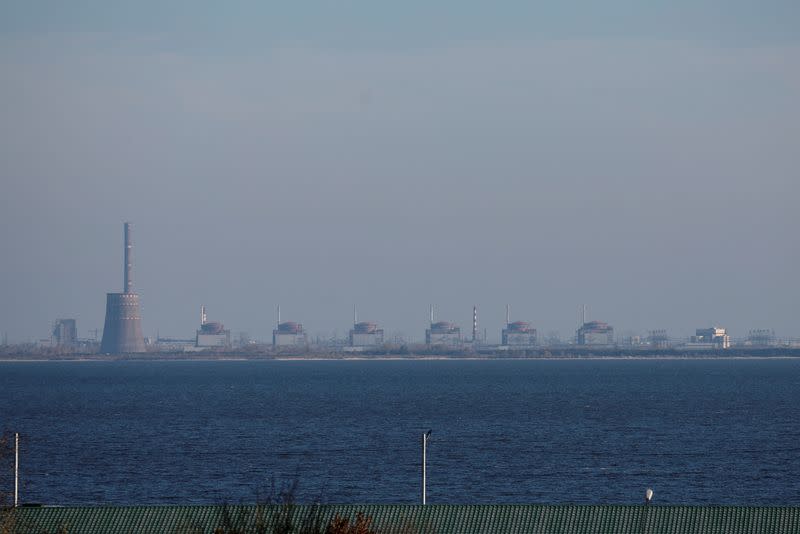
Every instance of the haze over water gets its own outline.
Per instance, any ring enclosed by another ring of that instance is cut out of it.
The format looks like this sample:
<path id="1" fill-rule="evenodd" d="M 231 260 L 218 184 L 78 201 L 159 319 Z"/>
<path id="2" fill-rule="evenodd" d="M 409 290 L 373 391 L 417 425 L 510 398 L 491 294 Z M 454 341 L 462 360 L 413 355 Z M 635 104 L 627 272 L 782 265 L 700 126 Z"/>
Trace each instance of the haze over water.
<path id="1" fill-rule="evenodd" d="M 280 485 L 298 480 L 298 500 L 349 503 L 414 503 L 419 499 L 420 433 L 433 428 L 429 451 L 429 503 L 640 503 L 646 487 L 655 488 L 655 503 L 793 505 L 800 501 L 800 360 L 486 361 L 78 362 L 0 363 L 0 427 L 22 433 L 22 501 L 50 504 L 133 504 L 249 502 L 268 493 L 271 479 Z"/>
<path id="2" fill-rule="evenodd" d="M 663 328 L 678 338 L 715 323 L 739 338 L 756 328 L 773 328 L 780 337 L 800 337 L 797 319 L 800 220 L 797 140 L 800 136 L 800 5 L 796 0 L 720 0 L 527 2 L 402 1 L 236 2 L 0 1 L 0 302 L 0 331 L 13 343 L 46 338 L 54 318 L 76 317 L 81 338 L 103 326 L 104 293 L 121 289 L 121 222 L 135 223 L 135 289 L 141 294 L 144 335 L 186 339 L 195 335 L 201 303 L 233 332 L 268 341 L 279 303 L 286 319 L 303 323 L 312 335 L 344 337 L 355 303 L 362 317 L 413 340 L 423 337 L 429 303 L 438 304 L 439 318 L 469 327 L 474 303 L 491 342 L 497 340 L 508 302 L 515 317 L 569 339 L 575 330 L 577 306 L 589 304 L 589 318 L 608 322 L 622 335 Z"/>

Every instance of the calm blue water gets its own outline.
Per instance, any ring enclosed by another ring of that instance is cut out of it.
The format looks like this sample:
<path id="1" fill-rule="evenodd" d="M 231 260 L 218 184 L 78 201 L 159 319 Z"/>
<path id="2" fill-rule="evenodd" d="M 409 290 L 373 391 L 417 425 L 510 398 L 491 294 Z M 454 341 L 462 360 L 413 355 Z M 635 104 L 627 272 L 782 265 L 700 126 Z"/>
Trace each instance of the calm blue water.
<path id="1" fill-rule="evenodd" d="M 269 493 L 272 479 L 280 486 L 297 479 L 299 501 L 413 503 L 419 499 L 420 432 L 433 428 L 429 449 L 429 501 L 439 503 L 639 503 L 647 486 L 655 488 L 655 503 L 800 504 L 800 360 L 597 361 L 82 362 L 0 363 L 0 429 L 22 432 L 22 495 L 24 501 L 54 504 L 114 503 L 118 504 L 250 502 Z"/>

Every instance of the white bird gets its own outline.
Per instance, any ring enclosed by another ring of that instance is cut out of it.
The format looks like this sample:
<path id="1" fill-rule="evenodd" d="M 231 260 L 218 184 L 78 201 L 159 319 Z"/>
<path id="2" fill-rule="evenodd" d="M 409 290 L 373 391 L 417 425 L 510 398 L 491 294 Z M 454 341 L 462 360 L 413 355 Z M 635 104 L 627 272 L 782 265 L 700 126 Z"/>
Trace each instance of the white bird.
<path id="1" fill-rule="evenodd" d="M 652 489 L 651 488 L 647 488 L 645 494 L 645 505 L 650 504 L 651 501 L 654 493 Z"/>

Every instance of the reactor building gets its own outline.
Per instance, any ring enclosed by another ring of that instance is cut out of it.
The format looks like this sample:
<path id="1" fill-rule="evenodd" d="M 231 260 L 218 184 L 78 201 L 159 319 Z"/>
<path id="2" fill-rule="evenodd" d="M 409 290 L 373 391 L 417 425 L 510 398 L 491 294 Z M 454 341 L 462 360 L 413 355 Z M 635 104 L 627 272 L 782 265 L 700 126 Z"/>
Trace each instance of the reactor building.
<path id="1" fill-rule="evenodd" d="M 425 334 L 426 344 L 430 346 L 438 345 L 440 346 L 455 347 L 461 345 L 461 335 L 459 327 L 452 323 L 444 321 L 432 322 L 430 328 L 426 330 Z"/>
<path id="2" fill-rule="evenodd" d="M 201 348 L 230 347 L 230 330 L 226 330 L 221 322 L 209 321 L 207 319 L 206 310 L 205 306 L 201 306 L 201 322 L 200 329 L 196 331 L 196 335 L 195 346 Z"/>
<path id="3" fill-rule="evenodd" d="M 368 322 L 357 322 L 349 332 L 349 345 L 352 347 L 376 347 L 384 344 L 384 330 L 379 328 L 376 323 Z"/>
<path id="4" fill-rule="evenodd" d="M 523 348 L 536 346 L 537 342 L 537 331 L 528 322 L 520 321 L 516 321 L 507 324 L 505 329 L 501 332 L 502 345 L 514 348 Z"/>
<path id="5" fill-rule="evenodd" d="M 365 348 L 382 346 L 384 343 L 384 330 L 379 328 L 376 323 L 368 322 L 359 322 L 356 308 L 354 305 L 353 312 L 353 327 L 349 332 L 349 336 L 348 345 L 358 350 Z"/>
<path id="6" fill-rule="evenodd" d="M 302 324 L 290 321 L 286 322 L 281 322 L 280 306 L 278 306 L 277 317 L 277 326 L 273 331 L 273 347 L 308 347 L 308 338 Z"/>
<path id="7" fill-rule="evenodd" d="M 454 324 L 444 321 L 435 321 L 434 316 L 434 308 L 431 304 L 430 311 L 430 327 L 425 332 L 425 343 L 429 346 L 435 346 L 456 347 L 461 345 L 461 335 L 460 328 Z"/>
<path id="8" fill-rule="evenodd" d="M 124 280 L 122 293 L 107 293 L 105 320 L 100 352 L 113 354 L 120 353 L 135 353 L 146 352 L 141 324 L 139 295 L 133 292 L 133 268 L 131 224 L 127 221 L 124 225 Z"/>
<path id="9" fill-rule="evenodd" d="M 302 324 L 294 322 L 288 321 L 278 324 L 276 329 L 273 330 L 273 347 L 300 346 L 308 346 L 308 339 Z"/>
<path id="10" fill-rule="evenodd" d="M 599 321 L 591 321 L 583 323 L 581 327 L 577 330 L 577 344 L 588 346 L 605 346 L 614 345 L 613 328 L 606 323 Z"/>
<path id="11" fill-rule="evenodd" d="M 536 346 L 537 342 L 537 333 L 536 329 L 531 327 L 530 323 L 520 321 L 510 322 L 510 305 L 506 305 L 506 326 L 501 332 L 501 345 L 511 348 L 528 348 Z"/>

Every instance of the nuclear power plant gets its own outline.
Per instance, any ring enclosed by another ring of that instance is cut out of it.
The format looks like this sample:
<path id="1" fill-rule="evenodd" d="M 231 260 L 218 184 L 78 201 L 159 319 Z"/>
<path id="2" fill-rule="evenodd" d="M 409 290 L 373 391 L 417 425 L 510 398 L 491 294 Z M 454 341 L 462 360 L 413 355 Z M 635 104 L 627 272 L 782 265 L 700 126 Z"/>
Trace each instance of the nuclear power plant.
<path id="1" fill-rule="evenodd" d="M 124 225 L 124 280 L 122 293 L 108 293 L 103 334 L 100 351 L 104 353 L 116 354 L 121 353 L 140 353 L 146 351 L 141 325 L 139 297 L 133 290 L 131 224 L 127 222 Z"/>
<path id="2" fill-rule="evenodd" d="M 430 305 L 429 327 L 425 331 L 424 344 L 399 332 L 392 336 L 392 343 L 385 343 L 384 330 L 375 322 L 359 321 L 355 306 L 353 310 L 353 323 L 347 337 L 336 335 L 311 338 L 301 323 L 281 320 L 281 307 L 277 306 L 277 321 L 272 332 L 272 347 L 286 355 L 294 348 L 305 352 L 360 352 L 413 354 L 416 349 L 429 354 L 436 348 L 448 349 L 448 356 L 458 351 L 471 354 L 514 353 L 513 357 L 543 355 L 549 353 L 569 354 L 573 349 L 590 354 L 594 352 L 668 350 L 691 354 L 696 351 L 731 349 L 800 350 L 800 338 L 778 338 L 771 329 L 751 330 L 747 338 L 733 339 L 723 327 L 699 328 L 691 338 L 669 338 L 663 329 L 651 330 L 647 337 L 626 334 L 616 341 L 613 327 L 603 321 L 587 320 L 585 304 L 579 308 L 578 327 L 572 340 L 564 341 L 556 330 L 539 339 L 536 328 L 526 321 L 511 321 L 510 305 L 506 305 L 505 325 L 500 332 L 500 343 L 488 342 L 485 328 L 481 337 L 478 327 L 478 307 L 473 305 L 471 338 L 463 335 L 458 324 L 435 319 L 435 307 Z M 210 349 L 218 353 L 247 346 L 248 352 L 269 352 L 266 341 L 251 340 L 246 332 L 239 332 L 238 341 L 232 343 L 231 333 L 221 321 L 208 321 L 205 306 L 201 306 L 200 325 L 193 338 L 156 335 L 155 341 L 145 340 L 142 329 L 139 295 L 134 292 L 132 223 L 124 222 L 123 291 L 118 293 L 107 293 L 105 320 L 99 352 L 103 354 L 123 354 L 172 351 L 195 352 Z M 90 353 L 98 351 L 98 329 L 89 330 L 90 338 L 79 338 L 75 319 L 56 319 L 47 338 L 39 339 L 38 347 L 51 349 L 54 354 L 83 351 Z M 0 345 L 7 346 L 7 338 L 3 335 Z"/>
<path id="3" fill-rule="evenodd" d="M 511 351 L 534 353 L 553 349 L 567 351 L 574 347 L 587 347 L 580 350 L 646 350 L 655 349 L 692 351 L 752 347 L 795 350 L 800 348 L 800 339 L 777 339 L 771 330 L 753 330 L 745 341 L 732 340 L 724 328 L 716 327 L 699 329 L 686 343 L 672 342 L 663 330 L 652 330 L 644 343 L 637 337 L 624 338 L 620 344 L 615 341 L 613 326 L 597 320 L 587 321 L 585 304 L 579 309 L 579 322 L 574 341 L 563 343 L 558 336 L 547 336 L 543 343 L 538 338 L 536 329 L 527 321 L 511 321 L 510 306 L 506 306 L 505 328 L 501 330 L 500 345 L 487 344 L 485 330 L 483 337 L 479 337 L 477 305 L 472 308 L 472 338 L 463 338 L 458 324 L 435 319 L 435 307 L 430 305 L 430 325 L 425 331 L 424 343 L 429 351 L 435 348 L 483 353 Z M 99 352 L 105 354 L 127 354 L 148 352 L 142 330 L 139 295 L 134 292 L 132 223 L 124 222 L 123 292 L 107 294 L 105 320 Z M 312 344 L 302 323 L 281 320 L 281 309 L 278 305 L 276 326 L 272 331 L 272 347 L 285 352 L 300 348 L 303 352 L 323 350 L 361 352 L 391 349 L 384 345 L 384 330 L 375 322 L 359 321 L 355 307 L 353 311 L 353 325 L 346 340 L 335 335 L 326 341 L 318 336 Z M 230 331 L 220 322 L 207 320 L 205 305 L 201 307 L 200 327 L 193 339 L 163 338 L 158 336 L 153 351 L 193 351 L 213 349 L 219 352 L 233 348 Z M 59 351 L 86 349 L 96 350 L 97 329 L 93 339 L 78 339 L 75 319 L 59 319 L 53 327 L 49 338 L 40 341 L 42 347 L 57 347 Z M 413 354 L 414 344 L 397 335 L 403 354 Z M 238 347 L 254 344 L 243 332 Z"/>

